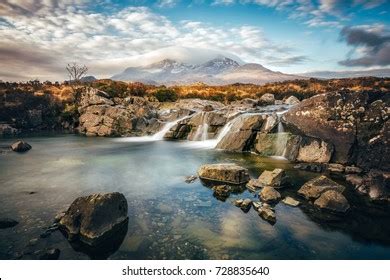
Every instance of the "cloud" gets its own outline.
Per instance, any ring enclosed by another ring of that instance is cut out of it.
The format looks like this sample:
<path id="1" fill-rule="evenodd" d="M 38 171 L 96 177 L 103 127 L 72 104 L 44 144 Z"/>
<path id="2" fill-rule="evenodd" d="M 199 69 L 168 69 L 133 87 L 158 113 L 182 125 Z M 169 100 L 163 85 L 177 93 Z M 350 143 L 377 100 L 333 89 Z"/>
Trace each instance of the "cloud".
<path id="1" fill-rule="evenodd" d="M 158 0 L 157 2 L 157 6 L 161 8 L 171 8 L 177 5 L 179 1 L 180 0 Z"/>
<path id="2" fill-rule="evenodd" d="M 344 66 L 366 66 L 364 67 L 373 66 L 385 66 L 390 65 L 390 31 L 386 29 L 383 25 L 373 25 L 370 26 L 344 27 L 340 33 L 340 39 L 345 42 L 350 46 L 354 47 L 353 54 L 359 53 L 360 57 L 354 58 L 350 57 L 338 63 Z"/>
<path id="3" fill-rule="evenodd" d="M 234 0 L 216 0 L 212 2 L 212 5 L 216 5 L 227 6 L 235 4 L 237 2 Z"/>
<path id="4" fill-rule="evenodd" d="M 230 27 L 213 25 L 197 21 L 185 21 L 174 23 L 164 16 L 160 15 L 145 7 L 129 7 L 109 13 L 96 13 L 83 8 L 74 9 L 64 6 L 58 8 L 55 4 L 41 8 L 38 4 L 28 8 L 35 13 L 41 13 L 44 8 L 48 12 L 34 16 L 25 12 L 27 3 L 23 8 L 3 16 L 0 26 L 0 67 L 9 69 L 9 73 L 15 73 L 15 79 L 20 78 L 20 73 L 31 78 L 50 79 L 63 79 L 65 75 L 64 65 L 68 62 L 75 61 L 89 66 L 90 73 L 99 77 L 110 76 L 114 73 L 141 62 L 144 64 L 156 62 L 156 60 L 174 56 L 183 57 L 192 55 L 194 59 L 204 59 L 208 50 L 212 50 L 207 57 L 218 53 L 227 54 L 227 49 L 233 57 L 236 53 L 244 60 L 252 62 L 272 63 L 274 59 L 267 60 L 267 57 L 284 57 L 293 56 L 291 48 L 273 42 L 267 38 L 259 27 L 247 25 L 239 25 Z"/>

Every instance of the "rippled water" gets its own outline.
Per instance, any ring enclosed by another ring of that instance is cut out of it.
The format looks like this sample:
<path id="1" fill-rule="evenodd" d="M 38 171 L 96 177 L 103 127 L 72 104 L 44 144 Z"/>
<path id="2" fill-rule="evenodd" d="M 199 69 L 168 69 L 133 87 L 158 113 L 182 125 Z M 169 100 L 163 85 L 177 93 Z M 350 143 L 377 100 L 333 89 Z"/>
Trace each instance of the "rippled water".
<path id="1" fill-rule="evenodd" d="M 280 202 L 276 207 L 277 222 L 273 226 L 260 218 L 254 210 L 244 213 L 231 202 L 237 198 L 246 197 L 257 199 L 248 191 L 233 195 L 224 202 L 214 198 L 212 190 L 202 185 L 198 180 L 192 184 L 185 184 L 185 176 L 195 174 L 200 165 L 205 163 L 234 162 L 249 168 L 251 175 L 257 177 L 263 170 L 278 167 L 286 169 L 292 186 L 282 191 L 282 196 L 287 194 L 298 198 L 295 191 L 306 181 L 318 174 L 296 170 L 287 162 L 253 155 L 222 152 L 183 142 L 160 141 L 139 143 L 133 142 L 119 142 L 109 138 L 89 138 L 72 135 L 25 137 L 34 149 L 24 154 L 9 152 L 0 154 L 0 217 L 12 218 L 20 222 L 15 228 L 0 229 L 0 259 L 9 259 L 18 257 L 35 259 L 45 248 L 59 248 L 61 252 L 60 259 L 111 258 L 116 259 L 390 259 L 390 221 L 388 209 L 378 206 L 367 208 L 363 199 L 349 191 L 348 196 L 353 209 L 344 219 L 324 221 L 322 216 L 309 205 L 305 204 L 295 209 Z M 76 197 L 97 192 L 108 192 L 120 191 L 126 196 L 129 206 L 129 222 L 128 227 L 113 248 L 104 252 L 91 252 L 69 243 L 59 231 L 44 238 L 40 237 L 46 227 L 50 226 L 55 215 L 68 207 Z M 0 146 L 11 143 L 13 139 L 0 139 Z"/>

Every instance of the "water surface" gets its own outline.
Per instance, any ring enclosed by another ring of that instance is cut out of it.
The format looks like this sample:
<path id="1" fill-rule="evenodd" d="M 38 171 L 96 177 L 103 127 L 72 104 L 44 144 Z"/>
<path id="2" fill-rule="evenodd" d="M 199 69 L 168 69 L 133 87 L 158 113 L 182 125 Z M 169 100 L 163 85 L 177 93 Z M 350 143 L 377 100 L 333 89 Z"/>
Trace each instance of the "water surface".
<path id="1" fill-rule="evenodd" d="M 230 153 L 204 148 L 200 145 L 192 145 L 187 142 L 158 141 L 136 142 L 119 142 L 111 138 L 89 138 L 72 135 L 25 137 L 34 149 L 24 154 L 9 152 L 0 154 L 0 217 L 10 217 L 20 222 L 15 228 L 0 229 L 0 259 L 25 258 L 36 258 L 45 248 L 59 248 L 61 252 L 60 259 L 80 259 L 99 258 L 122 259 L 390 259 L 390 226 L 389 211 L 381 206 L 366 207 L 366 201 L 347 189 L 347 195 L 352 205 L 352 211 L 344 218 L 325 220 L 315 209 L 306 204 L 296 208 L 280 203 L 276 205 L 277 222 L 274 226 L 261 219 L 253 209 L 246 214 L 232 204 L 235 199 L 247 197 L 257 200 L 256 195 L 246 190 L 240 194 L 233 194 L 224 202 L 215 198 L 211 189 L 205 186 L 198 180 L 192 184 L 185 184 L 185 176 L 194 175 L 201 164 L 210 163 L 232 162 L 249 168 L 251 175 L 257 177 L 264 169 L 285 168 L 290 178 L 291 186 L 282 191 L 282 195 L 290 195 L 298 199 L 295 192 L 303 183 L 318 174 L 293 169 L 292 164 L 285 161 L 248 154 Z M 129 224 L 117 244 L 107 252 L 90 252 L 69 243 L 59 231 L 44 238 L 40 237 L 58 212 L 65 210 L 75 198 L 93 193 L 119 191 L 126 196 L 129 206 Z M 0 146 L 12 143 L 13 139 L 0 139 Z"/>

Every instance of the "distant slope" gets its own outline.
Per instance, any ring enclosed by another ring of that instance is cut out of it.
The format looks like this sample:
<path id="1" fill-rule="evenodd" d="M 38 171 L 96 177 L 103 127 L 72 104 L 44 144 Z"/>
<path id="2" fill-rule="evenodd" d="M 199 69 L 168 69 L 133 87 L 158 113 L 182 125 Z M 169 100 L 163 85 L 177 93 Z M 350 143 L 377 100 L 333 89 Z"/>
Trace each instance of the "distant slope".
<path id="1" fill-rule="evenodd" d="M 273 82 L 298 79 L 305 79 L 305 77 L 285 74 L 280 72 L 275 72 L 268 69 L 259 64 L 254 63 L 241 65 L 236 61 L 223 56 L 218 56 L 216 58 L 199 65 L 186 64 L 170 59 L 165 59 L 159 62 L 140 67 L 129 67 L 122 72 L 111 77 L 114 80 L 138 82 L 143 82 L 147 81 L 152 84 L 179 85 L 193 84 L 199 82 L 211 85 L 222 85 L 236 83 L 244 83 L 263 84 L 269 82 Z"/>
<path id="2" fill-rule="evenodd" d="M 299 75 L 307 77 L 311 77 L 325 79 L 344 78 L 348 78 L 369 77 L 369 76 L 376 77 L 390 77 L 390 67 L 385 69 L 361 70 L 353 71 L 320 71 L 310 72 L 299 74 Z"/>

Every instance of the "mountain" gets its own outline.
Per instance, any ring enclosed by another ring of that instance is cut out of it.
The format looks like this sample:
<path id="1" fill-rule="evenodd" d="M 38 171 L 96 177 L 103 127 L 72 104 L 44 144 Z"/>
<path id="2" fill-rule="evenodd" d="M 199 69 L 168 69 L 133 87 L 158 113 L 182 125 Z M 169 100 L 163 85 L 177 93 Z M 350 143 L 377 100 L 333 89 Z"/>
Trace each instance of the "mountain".
<path id="1" fill-rule="evenodd" d="M 252 63 L 240 65 L 238 62 L 230 58 L 222 56 L 217 57 L 204 63 L 197 65 L 183 63 L 172 59 L 165 59 L 159 62 L 144 66 L 136 67 L 129 67 L 122 72 L 111 77 L 113 80 L 146 82 L 150 84 L 180 85 L 187 84 L 191 84 L 199 82 L 211 85 L 220 85 L 236 83 L 244 83 L 263 84 L 269 82 L 282 81 L 306 78 L 299 76 L 291 75 L 272 71 L 259 64 Z"/>

